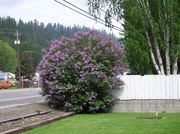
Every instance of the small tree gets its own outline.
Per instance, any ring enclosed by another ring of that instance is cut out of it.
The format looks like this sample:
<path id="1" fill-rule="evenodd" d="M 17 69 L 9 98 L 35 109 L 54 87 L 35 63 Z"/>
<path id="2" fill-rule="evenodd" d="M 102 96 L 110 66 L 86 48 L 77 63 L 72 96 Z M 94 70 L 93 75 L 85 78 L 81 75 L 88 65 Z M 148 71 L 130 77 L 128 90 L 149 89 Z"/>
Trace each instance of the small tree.
<path id="1" fill-rule="evenodd" d="M 8 43 L 1 40 L 0 41 L 0 63 L 1 61 L 0 66 L 0 71 L 6 72 L 10 72 L 15 73 L 16 69 L 17 61 L 16 56 L 16 52 L 14 50 Z"/>
<path id="2" fill-rule="evenodd" d="M 119 87 L 120 85 L 120 80 L 115 77 L 121 72 L 123 68 L 121 64 L 121 58 L 123 54 L 124 50 L 117 45 L 113 44 L 111 40 L 106 37 L 103 37 L 97 33 L 93 32 L 79 32 L 75 34 L 73 39 L 70 39 L 63 37 L 59 40 L 53 41 L 50 48 L 46 51 L 44 51 L 44 55 L 38 67 L 39 74 L 41 79 L 42 93 L 46 98 L 49 104 L 54 107 L 59 108 L 64 108 L 65 111 L 70 111 L 92 113 L 105 111 L 111 105 L 112 101 L 112 97 L 110 91 Z"/>

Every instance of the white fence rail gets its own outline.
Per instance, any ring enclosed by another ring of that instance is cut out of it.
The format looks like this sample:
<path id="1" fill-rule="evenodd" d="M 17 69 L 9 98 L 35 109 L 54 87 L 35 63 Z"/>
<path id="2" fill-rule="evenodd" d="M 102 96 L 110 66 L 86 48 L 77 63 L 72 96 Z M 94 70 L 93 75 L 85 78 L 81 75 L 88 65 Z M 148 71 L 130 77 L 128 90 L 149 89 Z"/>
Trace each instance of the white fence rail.
<path id="1" fill-rule="evenodd" d="M 137 75 L 124 75 L 119 78 L 124 81 L 124 85 L 123 85 L 121 90 L 120 90 L 115 93 L 116 97 L 121 100 L 140 99 L 180 99 L 180 75 L 171 75 L 167 76 L 163 75 L 147 75 L 143 76 Z"/>

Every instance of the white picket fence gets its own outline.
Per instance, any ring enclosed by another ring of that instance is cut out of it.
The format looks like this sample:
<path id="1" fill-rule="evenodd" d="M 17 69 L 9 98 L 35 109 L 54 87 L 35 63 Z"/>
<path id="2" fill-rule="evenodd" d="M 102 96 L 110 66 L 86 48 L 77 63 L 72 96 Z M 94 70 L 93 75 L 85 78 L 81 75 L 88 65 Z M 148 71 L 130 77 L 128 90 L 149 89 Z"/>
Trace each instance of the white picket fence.
<path id="1" fill-rule="evenodd" d="M 121 88 L 121 90 L 115 92 L 116 99 L 117 98 L 121 100 L 141 99 L 180 99 L 180 75 L 171 75 L 167 76 L 163 75 L 147 75 L 143 76 L 137 75 L 124 75 L 119 77 L 121 78 L 119 79 L 123 80 L 124 84 Z"/>

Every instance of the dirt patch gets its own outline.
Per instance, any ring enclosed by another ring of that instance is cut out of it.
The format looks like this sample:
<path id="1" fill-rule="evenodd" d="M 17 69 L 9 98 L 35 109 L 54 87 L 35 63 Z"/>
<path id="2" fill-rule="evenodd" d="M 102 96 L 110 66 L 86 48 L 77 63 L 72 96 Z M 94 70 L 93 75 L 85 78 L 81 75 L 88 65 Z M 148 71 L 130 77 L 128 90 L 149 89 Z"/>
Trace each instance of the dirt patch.
<path id="1" fill-rule="evenodd" d="M 158 116 L 159 117 L 153 116 L 139 116 L 141 117 L 136 117 L 136 119 L 143 119 L 156 120 L 162 119 L 162 117 Z"/>
<path id="2" fill-rule="evenodd" d="M 22 106 L 15 107 L 11 108 L 1 109 L 0 112 L 0 133 L 17 133 L 34 128 L 35 127 L 40 126 L 40 125 L 49 123 L 55 120 L 60 119 L 73 114 L 74 113 L 68 113 L 64 112 L 49 108 L 46 104 L 42 103 L 37 103 L 39 104 L 33 104 Z"/>

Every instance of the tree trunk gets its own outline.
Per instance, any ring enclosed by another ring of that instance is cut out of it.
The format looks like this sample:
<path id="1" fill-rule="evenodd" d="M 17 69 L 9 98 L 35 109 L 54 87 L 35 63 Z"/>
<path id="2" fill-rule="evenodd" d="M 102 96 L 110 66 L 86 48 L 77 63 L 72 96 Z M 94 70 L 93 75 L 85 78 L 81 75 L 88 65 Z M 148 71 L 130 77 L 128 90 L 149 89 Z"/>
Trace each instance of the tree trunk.
<path id="1" fill-rule="evenodd" d="M 172 70 L 172 74 L 177 74 L 178 70 L 178 53 L 177 56 L 174 63 L 173 62 Z"/>
<path id="2" fill-rule="evenodd" d="M 152 44 L 151 44 L 149 36 L 147 31 L 145 31 L 148 45 L 149 46 L 149 50 L 153 64 L 155 68 L 155 69 L 160 76 L 162 74 L 156 61 L 154 54 L 152 50 Z"/>
<path id="3" fill-rule="evenodd" d="M 165 52 L 166 66 L 166 74 L 169 75 L 170 75 L 170 59 L 169 55 L 170 57 L 169 52 L 169 33 L 170 35 L 168 26 L 166 26 L 166 31 L 165 36 L 166 34 L 165 39 L 165 46 L 166 44 Z"/>
<path id="4" fill-rule="evenodd" d="M 170 59 L 169 50 L 170 36 L 170 31 L 168 23 L 169 23 L 168 18 L 168 13 L 167 15 L 168 9 L 167 11 L 165 0 L 163 2 L 164 8 L 165 12 L 164 10 L 165 24 L 165 30 L 163 30 L 164 34 L 164 39 L 165 49 L 165 53 L 166 67 L 166 75 L 170 75 L 170 70 L 171 72 L 170 65 Z"/>
<path id="5" fill-rule="evenodd" d="M 161 73 L 163 76 L 165 74 L 162 60 L 159 48 L 158 44 L 154 43 L 156 44 L 155 49 L 158 61 L 160 67 Z M 156 42 L 157 42 L 156 38 L 155 41 Z"/>
<path id="6" fill-rule="evenodd" d="M 155 30 L 153 18 L 151 15 L 149 4 L 149 2 L 147 1 L 142 0 L 138 0 L 139 4 L 141 4 L 142 8 L 144 8 L 145 13 L 147 14 L 147 18 L 151 28 L 153 41 L 154 41 L 154 46 L 157 58 L 157 59 L 162 76 L 163 75 L 165 74 L 164 70 L 163 63 L 161 55 L 159 46 L 155 32 Z"/>

